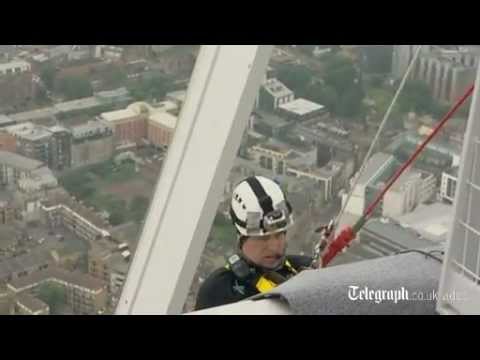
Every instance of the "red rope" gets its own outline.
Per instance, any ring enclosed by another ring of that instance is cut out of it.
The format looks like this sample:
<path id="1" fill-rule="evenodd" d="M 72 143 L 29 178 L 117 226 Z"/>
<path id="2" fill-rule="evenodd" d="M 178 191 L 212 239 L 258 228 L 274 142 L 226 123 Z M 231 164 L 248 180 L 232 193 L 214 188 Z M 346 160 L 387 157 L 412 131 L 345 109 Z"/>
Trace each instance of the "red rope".
<path id="1" fill-rule="evenodd" d="M 415 160 L 418 156 L 428 144 L 437 134 L 441 130 L 445 124 L 456 112 L 463 104 L 473 92 L 474 88 L 474 85 L 471 85 L 464 94 L 437 125 L 432 132 L 425 140 L 421 145 L 419 145 L 413 154 L 394 175 L 382 191 L 377 197 L 374 202 L 370 204 L 364 214 L 364 217 L 369 217 L 373 211 L 382 199 L 386 193 L 393 185 L 402 174 Z"/>

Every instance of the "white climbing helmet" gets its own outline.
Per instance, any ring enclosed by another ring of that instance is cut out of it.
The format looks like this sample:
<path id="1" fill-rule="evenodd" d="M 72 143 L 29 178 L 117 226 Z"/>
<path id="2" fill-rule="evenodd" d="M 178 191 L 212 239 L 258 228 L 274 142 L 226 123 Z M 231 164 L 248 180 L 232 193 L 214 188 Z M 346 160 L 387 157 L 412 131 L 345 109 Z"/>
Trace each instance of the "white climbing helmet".
<path id="1" fill-rule="evenodd" d="M 263 236 L 285 231 L 293 224 L 292 209 L 279 185 L 275 182 L 267 178 L 260 176 L 253 176 L 246 179 L 237 185 L 233 192 L 231 203 L 230 214 L 232 220 L 239 234 L 243 236 Z"/>

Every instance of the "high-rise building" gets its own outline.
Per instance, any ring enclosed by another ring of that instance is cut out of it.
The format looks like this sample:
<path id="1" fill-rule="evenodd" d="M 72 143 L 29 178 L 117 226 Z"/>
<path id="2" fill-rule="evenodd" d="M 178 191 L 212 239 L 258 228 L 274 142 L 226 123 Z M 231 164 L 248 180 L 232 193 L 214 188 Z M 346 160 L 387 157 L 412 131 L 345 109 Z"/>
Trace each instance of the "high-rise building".
<path id="1" fill-rule="evenodd" d="M 50 138 L 49 150 L 48 165 L 50 169 L 60 171 L 71 167 L 71 161 L 72 135 L 70 131 L 63 127 L 59 126 L 54 126 L 47 129 L 52 135 Z"/>
<path id="2" fill-rule="evenodd" d="M 114 151 L 114 139 L 112 127 L 110 125 L 102 121 L 91 121 L 87 123 L 77 126 L 71 128 L 72 135 L 71 158 L 71 167 L 77 167 L 90 165 L 107 161 L 112 158 Z"/>
<path id="3" fill-rule="evenodd" d="M 473 80 L 475 75 L 475 71 L 480 59 L 480 53 L 475 47 L 467 46 L 450 46 L 424 45 L 411 74 L 411 79 L 421 80 L 427 83 L 432 91 L 433 96 L 436 100 L 446 102 L 453 102 L 464 92 L 466 88 Z M 418 45 L 395 45 L 392 66 L 392 76 L 397 79 L 403 77 L 410 63 L 413 59 L 414 54 Z"/>
<path id="4" fill-rule="evenodd" d="M 41 127 L 36 126 L 28 131 L 23 132 L 16 134 L 17 140 L 17 152 L 22 155 L 26 157 L 40 161 L 46 164 L 49 164 L 50 150 L 50 142 L 52 135 L 52 133 Z"/>

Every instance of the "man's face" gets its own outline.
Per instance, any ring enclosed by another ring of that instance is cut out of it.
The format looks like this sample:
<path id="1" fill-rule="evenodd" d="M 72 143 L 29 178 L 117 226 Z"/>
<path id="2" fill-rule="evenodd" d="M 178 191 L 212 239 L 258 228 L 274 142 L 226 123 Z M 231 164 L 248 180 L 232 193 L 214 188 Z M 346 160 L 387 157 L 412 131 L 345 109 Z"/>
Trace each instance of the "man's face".
<path id="1" fill-rule="evenodd" d="M 243 253 L 248 260 L 261 267 L 268 269 L 276 269 L 281 263 L 286 251 L 286 232 L 281 232 L 276 234 L 264 236 L 257 236 L 249 237 L 244 243 L 242 249 Z"/>

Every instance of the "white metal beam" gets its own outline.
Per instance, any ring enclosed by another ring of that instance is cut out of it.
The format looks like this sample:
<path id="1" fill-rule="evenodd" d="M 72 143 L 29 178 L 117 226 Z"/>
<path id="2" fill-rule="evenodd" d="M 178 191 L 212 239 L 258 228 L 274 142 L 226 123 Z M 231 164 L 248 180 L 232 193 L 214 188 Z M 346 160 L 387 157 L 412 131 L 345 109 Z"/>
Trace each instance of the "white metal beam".
<path id="1" fill-rule="evenodd" d="M 116 312 L 118 314 L 177 314 L 181 312 L 208 236 L 228 174 L 231 168 L 271 54 L 273 46 L 245 45 L 241 46 L 221 45 L 204 45 L 201 49 L 189 87 L 187 96 L 171 146 L 153 197 L 137 249 Z"/>
<path id="2" fill-rule="evenodd" d="M 471 275 L 471 269 L 467 269 L 465 262 L 467 257 L 478 256 L 477 265 L 480 258 L 480 243 L 479 246 L 478 255 L 471 252 L 468 247 L 469 242 L 480 242 L 478 234 L 478 218 L 476 214 L 480 205 L 477 200 L 473 201 L 476 190 L 467 184 L 476 184 L 476 179 L 478 172 L 478 155 L 476 140 L 480 135 L 480 66 L 477 72 L 475 88 L 463 145 L 462 157 L 459 170 L 454 205 L 454 214 L 448 237 L 447 246 L 439 287 L 437 306 L 437 311 L 442 314 L 458 313 L 463 314 L 480 314 L 480 285 L 464 275 Z M 464 254 L 460 260 L 458 254 Z"/>

